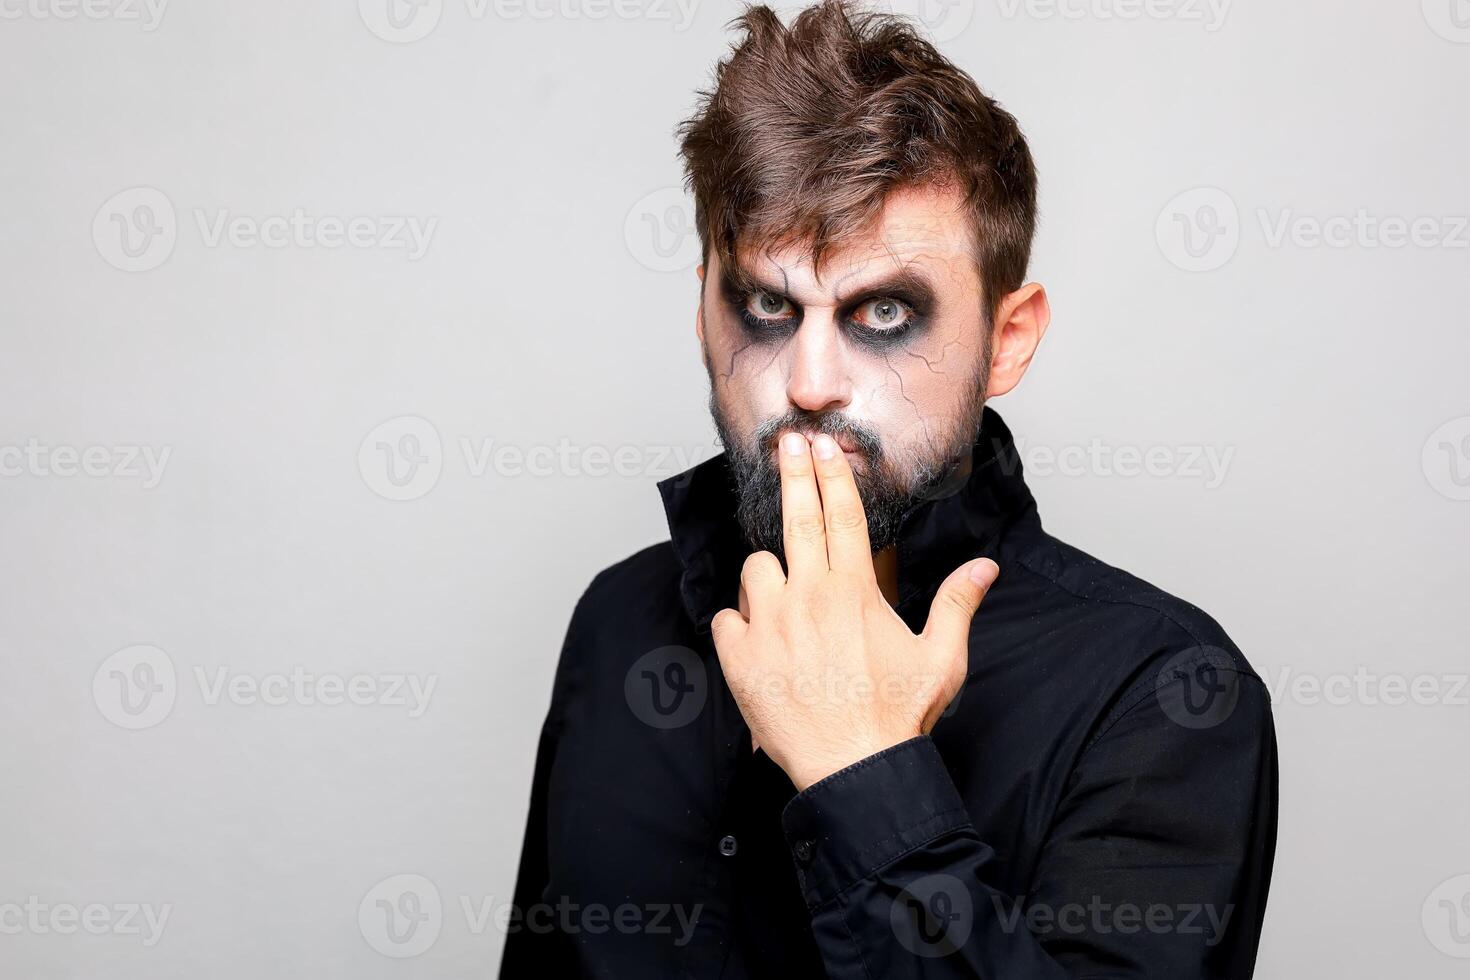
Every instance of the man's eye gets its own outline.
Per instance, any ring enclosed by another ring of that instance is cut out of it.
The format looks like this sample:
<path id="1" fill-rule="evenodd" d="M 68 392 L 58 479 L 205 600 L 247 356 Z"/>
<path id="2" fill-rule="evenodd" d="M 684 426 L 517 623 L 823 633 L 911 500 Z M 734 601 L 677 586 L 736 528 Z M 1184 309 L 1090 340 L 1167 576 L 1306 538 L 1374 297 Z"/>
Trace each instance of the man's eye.
<path id="1" fill-rule="evenodd" d="M 758 320 L 771 320 L 776 321 L 788 319 L 794 312 L 789 301 L 784 298 L 765 292 L 753 293 L 747 300 L 746 308 L 749 313 Z"/>
<path id="2" fill-rule="evenodd" d="M 913 311 L 904 303 L 898 300 L 886 297 L 867 301 L 855 311 L 855 320 L 861 326 L 870 330 L 883 331 L 901 329 L 908 326 L 913 317 Z"/>

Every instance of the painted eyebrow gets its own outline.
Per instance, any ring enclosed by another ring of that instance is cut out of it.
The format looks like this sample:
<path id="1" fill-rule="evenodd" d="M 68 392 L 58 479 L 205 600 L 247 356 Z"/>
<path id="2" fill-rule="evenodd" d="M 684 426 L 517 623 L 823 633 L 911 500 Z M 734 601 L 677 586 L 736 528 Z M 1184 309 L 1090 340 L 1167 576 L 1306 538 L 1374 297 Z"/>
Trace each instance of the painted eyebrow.
<path id="1" fill-rule="evenodd" d="M 917 300 L 931 300 L 935 292 L 930 277 L 915 269 L 906 267 L 898 271 L 846 291 L 836 298 L 836 306 L 841 307 L 857 299 L 892 295 L 899 298 L 911 297 Z M 791 299 L 787 293 L 789 286 L 784 275 L 780 286 L 738 267 L 722 269 L 722 277 L 728 286 L 727 291 L 742 295 L 763 292 Z"/>

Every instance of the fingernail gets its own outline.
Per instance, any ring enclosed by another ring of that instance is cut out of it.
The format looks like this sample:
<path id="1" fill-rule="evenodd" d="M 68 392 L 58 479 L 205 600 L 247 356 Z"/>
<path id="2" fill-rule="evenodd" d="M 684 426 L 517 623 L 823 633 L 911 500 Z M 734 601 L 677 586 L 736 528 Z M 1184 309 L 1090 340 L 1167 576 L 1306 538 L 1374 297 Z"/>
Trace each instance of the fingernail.
<path id="1" fill-rule="evenodd" d="M 987 587 L 995 581 L 999 573 L 998 565 L 990 559 L 981 559 L 972 565 L 969 572 L 969 577 L 974 583 L 983 587 Z"/>
<path id="2" fill-rule="evenodd" d="M 838 451 L 838 447 L 834 439 L 829 435 L 824 433 L 818 435 L 813 442 L 814 453 L 819 458 L 825 460 L 833 458 Z"/>
<path id="3" fill-rule="evenodd" d="M 789 432 L 782 436 L 781 443 L 782 449 L 786 454 L 795 456 L 802 454 L 806 442 L 805 438 L 798 433 L 793 432 Z"/>

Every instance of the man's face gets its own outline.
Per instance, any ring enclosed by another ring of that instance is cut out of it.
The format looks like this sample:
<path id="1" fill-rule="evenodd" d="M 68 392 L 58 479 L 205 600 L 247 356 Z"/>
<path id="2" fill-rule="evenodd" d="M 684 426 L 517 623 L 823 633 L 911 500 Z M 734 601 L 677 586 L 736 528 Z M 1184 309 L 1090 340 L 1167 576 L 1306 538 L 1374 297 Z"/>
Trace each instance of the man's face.
<path id="1" fill-rule="evenodd" d="M 983 409 L 989 350 L 985 305 L 973 250 L 973 232 L 958 192 L 913 188 L 892 193 L 871 236 L 825 257 L 820 280 L 800 248 L 764 253 L 742 247 L 737 270 L 724 268 L 713 251 L 703 277 L 700 335 L 711 382 L 711 410 L 737 480 L 740 500 L 738 517 L 753 546 L 781 555 L 780 484 L 775 452 L 784 431 L 831 434 L 849 455 L 868 516 L 874 552 L 895 544 L 902 512 L 919 496 L 929 492 L 968 454 Z"/>

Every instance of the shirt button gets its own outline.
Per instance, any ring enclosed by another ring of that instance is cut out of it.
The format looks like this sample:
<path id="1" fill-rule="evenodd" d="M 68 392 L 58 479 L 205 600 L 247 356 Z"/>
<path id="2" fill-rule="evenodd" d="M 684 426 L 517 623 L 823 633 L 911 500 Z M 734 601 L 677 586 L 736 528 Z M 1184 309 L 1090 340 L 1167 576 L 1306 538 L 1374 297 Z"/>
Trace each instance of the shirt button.
<path id="1" fill-rule="evenodd" d="M 735 855 L 738 849 L 738 841 L 734 836 L 726 835 L 719 840 L 719 850 L 721 854 L 726 857 L 730 857 Z"/>
<path id="2" fill-rule="evenodd" d="M 794 843 L 794 853 L 798 861 L 805 863 L 811 860 L 813 852 L 813 845 L 811 841 L 803 839 Z"/>

